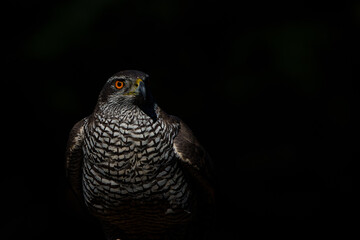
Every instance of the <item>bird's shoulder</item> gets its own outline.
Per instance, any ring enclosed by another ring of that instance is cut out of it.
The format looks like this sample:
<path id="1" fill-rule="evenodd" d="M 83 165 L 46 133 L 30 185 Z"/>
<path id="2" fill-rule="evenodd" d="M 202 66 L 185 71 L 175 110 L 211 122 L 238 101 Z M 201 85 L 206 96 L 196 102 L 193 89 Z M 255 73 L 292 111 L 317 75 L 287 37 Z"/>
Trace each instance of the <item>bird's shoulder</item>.
<path id="1" fill-rule="evenodd" d="M 179 118 L 175 116 L 167 114 L 161 110 L 161 111 L 159 116 L 169 123 L 177 123 L 179 127 L 178 132 L 174 139 L 173 148 L 175 153 L 181 164 L 189 175 L 197 182 L 200 189 L 204 190 L 206 194 L 208 200 L 213 203 L 214 201 L 214 180 L 215 182 L 214 166 L 213 162 L 208 153 L 200 143 L 188 125 L 183 121 Z"/>
<path id="2" fill-rule="evenodd" d="M 161 109 L 159 107 L 157 111 L 159 117 L 168 124 L 176 125 L 178 129 L 178 132 L 174 139 L 174 150 L 177 155 L 184 164 L 189 165 L 198 170 L 205 167 L 210 160 L 209 155 L 200 143 L 188 125 L 182 120 L 179 117 L 168 114 Z"/>
<path id="3" fill-rule="evenodd" d="M 77 197 L 82 198 L 81 170 L 82 168 L 83 156 L 82 147 L 84 139 L 84 127 L 87 122 L 87 118 L 83 118 L 83 119 L 76 123 L 72 128 L 69 134 L 65 156 L 66 162 L 65 166 L 66 170 L 66 174 L 69 182 Z"/>
<path id="4" fill-rule="evenodd" d="M 80 144 L 81 146 L 84 136 L 84 128 L 86 124 L 88 121 L 88 117 L 85 117 L 76 123 L 72 128 L 69 134 L 69 136 L 67 146 L 67 151 L 71 151 L 78 147 Z"/>

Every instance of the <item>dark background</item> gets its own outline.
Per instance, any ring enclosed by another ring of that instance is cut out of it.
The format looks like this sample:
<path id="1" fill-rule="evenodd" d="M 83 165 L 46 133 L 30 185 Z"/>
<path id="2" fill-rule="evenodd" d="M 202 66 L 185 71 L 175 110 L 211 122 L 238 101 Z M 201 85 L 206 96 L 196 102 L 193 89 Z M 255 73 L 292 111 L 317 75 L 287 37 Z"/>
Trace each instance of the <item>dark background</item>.
<path id="1" fill-rule="evenodd" d="M 120 70 L 129 69 L 142 70 L 151 76 L 152 91 L 159 105 L 168 113 L 179 116 L 188 124 L 216 162 L 217 182 L 217 222 L 213 230 L 213 239 L 233 239 L 263 237 L 284 237 L 291 240 L 299 235 L 321 237 L 355 233 L 357 210 L 355 175 L 358 169 L 354 161 L 359 158 L 358 96 L 359 92 L 359 46 L 360 4 L 355 1 L 289 1 L 285 2 L 263 1 L 134 1 L 96 0 L 34 1 L 13 1 L 2 6 L 2 81 L 2 134 L 1 181 L 2 219 L 0 239 L 103 239 L 99 225 L 77 205 L 66 184 L 64 168 L 64 152 L 69 131 L 76 122 L 92 112 L 99 92 L 108 77 Z"/>

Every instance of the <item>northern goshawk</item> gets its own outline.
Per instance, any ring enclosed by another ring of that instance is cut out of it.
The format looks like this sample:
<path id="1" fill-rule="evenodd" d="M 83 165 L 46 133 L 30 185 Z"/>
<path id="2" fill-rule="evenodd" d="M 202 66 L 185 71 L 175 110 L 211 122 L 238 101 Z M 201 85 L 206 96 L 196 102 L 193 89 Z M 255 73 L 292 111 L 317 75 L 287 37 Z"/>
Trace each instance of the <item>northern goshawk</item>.
<path id="1" fill-rule="evenodd" d="M 178 118 L 167 114 L 155 103 L 148 87 L 148 75 L 139 71 L 129 70 L 120 72 L 108 79 L 99 96 L 97 104 L 92 114 L 75 124 L 70 133 L 66 154 L 66 167 L 68 179 L 78 198 L 85 203 L 88 210 L 101 221 L 107 239 L 178 239 L 201 238 L 207 219 L 213 217 L 214 191 L 212 181 L 211 166 L 208 155 L 199 143 L 187 125 Z"/>

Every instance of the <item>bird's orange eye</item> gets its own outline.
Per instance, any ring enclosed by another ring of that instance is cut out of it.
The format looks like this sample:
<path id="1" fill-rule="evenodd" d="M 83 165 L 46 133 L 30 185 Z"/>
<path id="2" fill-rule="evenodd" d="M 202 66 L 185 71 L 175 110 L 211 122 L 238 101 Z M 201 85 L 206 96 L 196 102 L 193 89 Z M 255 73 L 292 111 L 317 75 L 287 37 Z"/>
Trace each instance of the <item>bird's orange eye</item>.
<path id="1" fill-rule="evenodd" d="M 124 82 L 123 81 L 119 81 L 119 80 L 115 82 L 115 87 L 118 89 L 120 89 L 124 87 Z"/>

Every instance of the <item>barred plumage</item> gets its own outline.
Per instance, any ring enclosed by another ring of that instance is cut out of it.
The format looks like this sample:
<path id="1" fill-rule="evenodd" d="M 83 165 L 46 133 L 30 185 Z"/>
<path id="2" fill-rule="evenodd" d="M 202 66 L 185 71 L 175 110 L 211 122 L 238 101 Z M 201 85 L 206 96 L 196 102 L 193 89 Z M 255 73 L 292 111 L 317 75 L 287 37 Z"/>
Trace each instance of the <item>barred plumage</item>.
<path id="1" fill-rule="evenodd" d="M 208 197 L 212 198 L 212 189 L 209 183 L 207 155 L 193 136 L 188 128 L 178 119 L 167 114 L 160 109 L 142 84 L 147 75 L 137 71 L 124 71 L 109 79 L 101 93 L 96 107 L 93 114 L 76 124 L 70 134 L 67 152 L 67 167 L 69 179 L 73 186 L 75 191 L 84 201 L 90 212 L 102 221 L 108 239 L 175 239 L 181 236 L 189 237 L 186 230 L 196 216 L 199 197 L 199 192 L 195 189 L 203 189 Z M 127 81 L 128 88 L 122 92 L 114 91 L 113 81 Z"/>

